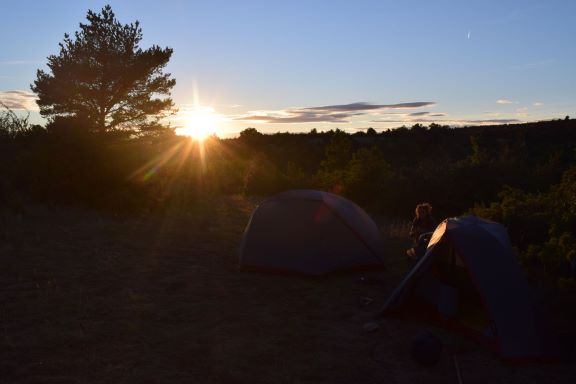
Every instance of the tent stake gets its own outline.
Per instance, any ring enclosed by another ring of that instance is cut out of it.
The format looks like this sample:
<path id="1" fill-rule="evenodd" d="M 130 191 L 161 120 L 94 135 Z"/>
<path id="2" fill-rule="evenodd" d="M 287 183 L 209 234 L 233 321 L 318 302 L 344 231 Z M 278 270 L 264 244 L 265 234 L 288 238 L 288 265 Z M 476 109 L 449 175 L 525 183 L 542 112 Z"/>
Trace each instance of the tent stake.
<path id="1" fill-rule="evenodd" d="M 453 355 L 453 359 L 456 372 L 457 376 L 458 384 L 463 384 L 461 373 L 458 361 L 457 360 L 455 355 Z"/>

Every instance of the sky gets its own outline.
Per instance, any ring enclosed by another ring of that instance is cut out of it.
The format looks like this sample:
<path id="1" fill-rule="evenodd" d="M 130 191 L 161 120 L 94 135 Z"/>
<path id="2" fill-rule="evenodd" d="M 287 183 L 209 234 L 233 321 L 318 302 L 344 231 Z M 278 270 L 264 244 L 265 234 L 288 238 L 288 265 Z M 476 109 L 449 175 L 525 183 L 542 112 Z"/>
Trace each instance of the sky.
<path id="1" fill-rule="evenodd" d="M 121 23 L 140 21 L 144 37 L 140 47 L 147 48 L 154 44 L 174 49 L 174 53 L 166 69 L 177 80 L 171 96 L 180 112 L 174 117 L 173 126 L 179 126 L 192 119 L 212 125 L 220 137 L 234 136 L 247 127 L 253 127 L 262 133 L 323 131 L 337 128 L 351 132 L 371 127 L 379 131 L 405 125 L 438 123 L 454 126 L 508 123 L 556 119 L 576 115 L 576 0 L 395 1 L 355 0 L 228 1 L 126 0 L 93 1 L 73 0 L 0 0 L 3 16 L 0 28 L 0 101 L 23 113 L 30 112 L 31 122 L 43 124 L 29 86 L 36 79 L 36 69 L 46 69 L 47 56 L 58 53 L 65 33 L 74 34 L 89 9 L 99 11 L 108 3 Z"/>

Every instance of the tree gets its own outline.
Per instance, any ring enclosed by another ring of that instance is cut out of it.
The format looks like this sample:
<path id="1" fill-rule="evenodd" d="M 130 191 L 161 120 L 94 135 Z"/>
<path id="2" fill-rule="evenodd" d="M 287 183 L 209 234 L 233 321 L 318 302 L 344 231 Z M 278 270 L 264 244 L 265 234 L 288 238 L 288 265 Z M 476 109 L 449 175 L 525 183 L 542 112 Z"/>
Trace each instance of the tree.
<path id="1" fill-rule="evenodd" d="M 262 144 L 264 135 L 258 131 L 257 132 L 257 128 L 249 127 L 240 132 L 239 137 L 240 141 L 245 143 L 250 146 L 257 147 L 258 147 Z"/>
<path id="2" fill-rule="evenodd" d="M 353 144 L 352 140 L 346 132 L 337 129 L 336 131 L 332 132 L 332 136 L 329 143 L 325 146 L 325 156 L 321 163 L 317 176 L 319 182 L 322 187 L 337 193 L 341 193 L 345 184 L 346 174 L 346 167 L 352 156 Z"/>
<path id="3" fill-rule="evenodd" d="M 252 138 L 261 137 L 264 135 L 255 128 L 249 127 L 240 132 L 239 136 L 241 140 L 244 140 Z"/>
<path id="4" fill-rule="evenodd" d="M 0 139 L 4 138 L 8 138 L 12 139 L 17 136 L 17 135 L 30 130 L 30 125 L 28 121 L 29 117 L 29 113 L 24 117 L 19 116 L 11 109 L 4 103 L 0 102 Z"/>
<path id="5" fill-rule="evenodd" d="M 325 158 L 321 164 L 321 169 L 329 172 L 334 171 L 342 171 L 350 160 L 352 153 L 352 140 L 347 133 L 338 129 L 333 133 L 329 143 L 328 144 L 325 149 Z"/>
<path id="6" fill-rule="evenodd" d="M 158 127 L 159 120 L 172 110 L 173 104 L 171 98 L 159 98 L 158 95 L 169 95 L 171 89 L 175 84 L 175 80 L 163 72 L 173 52 L 171 48 L 161 48 L 156 45 L 144 50 L 138 46 L 143 36 L 138 21 L 124 25 L 117 21 L 111 7 L 107 4 L 99 14 L 89 10 L 87 16 L 88 24 L 80 23 L 80 31 L 76 31 L 74 37 L 65 33 L 59 54 L 49 56 L 47 65 L 51 73 L 41 70 L 37 70 L 37 78 L 31 88 L 38 96 L 38 103 L 41 115 L 53 121 L 57 117 L 73 118 L 77 121 L 89 122 L 89 129 L 100 133 L 123 130 L 131 132 L 144 132 L 151 127 Z"/>
<path id="7" fill-rule="evenodd" d="M 473 165 L 478 165 L 483 164 L 489 161 L 489 155 L 487 149 L 483 145 L 482 141 L 483 141 L 481 137 L 477 135 L 471 135 L 469 139 L 472 151 L 467 160 Z"/>
<path id="8" fill-rule="evenodd" d="M 375 146 L 368 148 L 361 148 L 354 153 L 346 168 L 346 180 L 345 189 L 350 197 L 359 201 L 366 202 L 372 202 L 380 200 L 387 200 L 388 197 L 389 185 L 394 176 L 392 168 L 386 160 L 380 148 Z"/>

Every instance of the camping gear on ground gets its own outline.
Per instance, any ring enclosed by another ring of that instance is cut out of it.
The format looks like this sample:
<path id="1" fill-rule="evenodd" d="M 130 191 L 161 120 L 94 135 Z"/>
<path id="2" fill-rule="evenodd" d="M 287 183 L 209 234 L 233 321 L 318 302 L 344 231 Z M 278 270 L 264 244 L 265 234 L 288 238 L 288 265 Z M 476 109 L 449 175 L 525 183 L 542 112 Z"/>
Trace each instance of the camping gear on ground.
<path id="1" fill-rule="evenodd" d="M 534 303 L 528 283 L 514 254 L 505 228 L 500 224 L 472 216 L 444 220 L 433 233 L 426 252 L 391 295 L 382 310 L 382 314 L 413 315 L 422 317 L 472 336 L 495 351 L 503 359 L 514 360 L 555 358 L 558 353 L 558 342 L 543 311 Z"/>
<path id="2" fill-rule="evenodd" d="M 382 238 L 378 227 L 366 212 L 353 202 L 335 194 L 314 190 L 291 190 L 272 197 L 261 203 L 253 212 L 244 233 L 240 249 L 239 261 L 242 268 L 284 272 L 293 272 L 311 275 L 320 275 L 335 271 L 365 267 L 382 267 Z"/>

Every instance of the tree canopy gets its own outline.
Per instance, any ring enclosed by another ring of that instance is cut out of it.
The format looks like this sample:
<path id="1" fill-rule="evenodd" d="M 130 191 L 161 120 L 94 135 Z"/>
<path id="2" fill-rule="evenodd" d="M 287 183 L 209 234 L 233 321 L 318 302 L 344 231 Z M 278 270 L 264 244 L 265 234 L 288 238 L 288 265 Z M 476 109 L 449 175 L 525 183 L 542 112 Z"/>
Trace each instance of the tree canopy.
<path id="1" fill-rule="evenodd" d="M 152 127 L 160 127 L 159 120 L 173 109 L 173 102 L 169 95 L 175 83 L 170 74 L 162 72 L 174 51 L 170 48 L 162 48 L 156 45 L 144 50 L 138 45 L 142 39 L 142 31 L 138 21 L 124 25 L 116 19 L 111 7 L 107 5 L 98 13 L 89 10 L 87 16 L 88 24 L 80 23 L 80 30 L 75 32 L 74 37 L 65 34 L 60 46 L 59 55 L 49 55 L 47 65 L 50 71 L 37 70 L 37 78 L 31 88 L 38 96 L 38 103 L 41 115 L 52 121 L 62 118 L 78 119 L 82 124 L 92 131 L 103 133 L 113 131 L 126 130 L 132 132 L 141 132 Z M 161 99 L 162 95 L 169 96 Z"/>
<path id="2" fill-rule="evenodd" d="M 4 103 L 0 102 L 0 139 L 5 138 L 12 138 L 16 137 L 20 134 L 30 129 L 29 121 L 29 114 L 24 117 L 19 116 L 11 109 Z"/>

